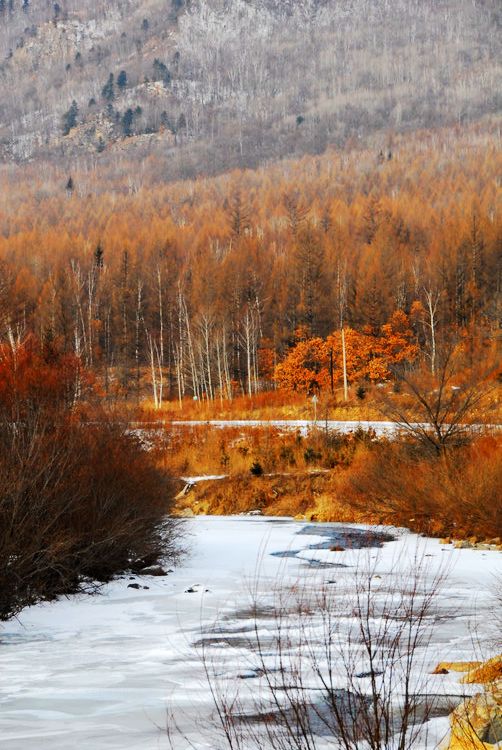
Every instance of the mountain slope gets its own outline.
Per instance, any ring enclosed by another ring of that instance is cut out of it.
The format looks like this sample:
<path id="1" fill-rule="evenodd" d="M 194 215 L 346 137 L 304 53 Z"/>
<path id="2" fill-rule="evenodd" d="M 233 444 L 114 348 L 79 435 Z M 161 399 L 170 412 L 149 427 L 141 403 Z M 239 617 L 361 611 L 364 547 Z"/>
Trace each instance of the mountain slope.
<path id="1" fill-rule="evenodd" d="M 339 145 L 377 133 L 385 151 L 389 144 L 389 132 L 471 121 L 502 110 L 501 40 L 502 11 L 498 0 L 342 0 L 336 3 L 329 0 L 192 0 L 139 0 L 68 0 L 53 4 L 40 0 L 0 0 L 0 83 L 5 93 L 0 104 L 0 158 L 4 161 L 46 158 L 70 164 L 77 158 L 99 159 L 112 148 L 134 150 L 139 160 L 150 154 L 166 159 L 166 177 L 191 176 L 200 172 L 217 172 L 233 166 L 253 166 L 268 158 L 322 151 L 330 144 Z"/>

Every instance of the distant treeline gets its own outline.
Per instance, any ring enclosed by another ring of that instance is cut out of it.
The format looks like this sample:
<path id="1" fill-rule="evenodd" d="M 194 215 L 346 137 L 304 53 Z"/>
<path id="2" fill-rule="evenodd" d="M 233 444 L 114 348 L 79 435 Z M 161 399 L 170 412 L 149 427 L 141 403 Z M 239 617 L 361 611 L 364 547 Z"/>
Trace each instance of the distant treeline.
<path id="1" fill-rule="evenodd" d="M 29 332 L 65 353 L 77 354 L 88 368 L 96 372 L 107 393 L 140 394 L 145 386 L 153 389 L 154 400 L 187 395 L 200 398 L 254 391 L 273 385 L 275 369 L 299 343 L 349 329 L 358 332 L 346 341 L 364 342 L 365 363 L 349 372 L 350 386 L 360 378 L 385 379 L 390 373 L 374 361 L 385 349 L 388 363 L 402 359 L 404 351 L 433 362 L 435 348 L 444 336 L 462 338 L 467 347 L 483 346 L 483 357 L 495 355 L 500 332 L 502 276 L 501 157 L 496 129 L 474 128 L 461 134 L 444 131 L 397 139 L 389 153 L 356 150 L 282 163 L 253 172 L 234 172 L 218 178 L 163 185 L 154 183 L 155 164 L 144 164 L 145 182 L 151 169 L 151 187 L 135 184 L 135 174 L 115 181 L 111 172 L 94 173 L 76 168 L 71 176 L 51 170 L 42 184 L 35 167 L 3 172 L 4 201 L 0 219 L 1 308 L 2 334 L 22 338 Z M 339 383 L 341 354 L 337 352 L 334 365 Z M 359 343 L 352 355 L 363 356 Z M 398 318 L 401 344 L 396 344 Z"/>

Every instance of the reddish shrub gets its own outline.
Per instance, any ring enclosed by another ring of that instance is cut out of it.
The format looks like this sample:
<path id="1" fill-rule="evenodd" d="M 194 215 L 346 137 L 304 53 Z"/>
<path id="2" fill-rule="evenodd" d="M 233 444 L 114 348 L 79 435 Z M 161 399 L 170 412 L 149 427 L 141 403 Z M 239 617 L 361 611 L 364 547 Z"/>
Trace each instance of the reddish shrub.
<path id="1" fill-rule="evenodd" d="M 75 413 L 74 380 L 86 381 L 80 363 L 73 358 L 62 357 L 49 361 L 28 346 L 1 358 L 0 374 L 0 619 L 8 618 L 25 606 L 39 600 L 88 587 L 92 579 L 105 580 L 124 569 L 152 563 L 162 555 L 175 553 L 175 522 L 166 520 L 172 495 L 166 475 L 157 466 L 155 452 L 143 450 L 138 439 L 123 426 L 102 419 L 92 424 L 80 423 Z"/>

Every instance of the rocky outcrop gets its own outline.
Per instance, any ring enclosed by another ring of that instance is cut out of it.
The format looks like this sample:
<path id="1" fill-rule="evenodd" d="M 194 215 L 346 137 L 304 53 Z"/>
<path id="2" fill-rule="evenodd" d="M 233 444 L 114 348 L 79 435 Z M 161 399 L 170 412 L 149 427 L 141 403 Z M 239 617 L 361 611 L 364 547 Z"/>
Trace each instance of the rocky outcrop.
<path id="1" fill-rule="evenodd" d="M 466 683 L 480 683 L 485 684 L 485 690 L 465 700 L 456 708 L 450 716 L 450 736 L 441 746 L 441 750 L 494 750 L 502 747 L 502 655 L 498 655 L 484 663 L 468 668 L 473 662 L 441 663 L 436 668 L 435 673 L 440 674 L 446 671 L 466 671 L 467 673 L 461 682 Z"/>
<path id="2" fill-rule="evenodd" d="M 488 684 L 502 680 L 502 655 L 498 655 L 482 664 L 478 664 L 467 673 L 460 682 L 467 684 Z"/>
<path id="3" fill-rule="evenodd" d="M 488 750 L 501 747 L 502 739 L 502 680 L 483 691 L 462 702 L 458 708 L 451 714 L 450 719 L 451 733 L 447 744 L 443 746 L 444 750 Z"/>
<path id="4" fill-rule="evenodd" d="M 457 549 L 469 549 L 485 551 L 502 551 L 502 543 L 500 537 L 490 538 L 492 539 L 480 540 L 475 536 L 473 537 L 469 537 L 465 539 L 459 539 L 455 540 L 450 537 L 439 538 L 439 544 L 448 545 L 452 544 Z"/>
<path id="5" fill-rule="evenodd" d="M 446 674 L 450 672 L 454 672 L 465 673 L 476 668 L 481 666 L 483 662 L 477 661 L 462 661 L 460 662 L 440 662 L 436 667 L 433 672 L 433 674 Z"/>

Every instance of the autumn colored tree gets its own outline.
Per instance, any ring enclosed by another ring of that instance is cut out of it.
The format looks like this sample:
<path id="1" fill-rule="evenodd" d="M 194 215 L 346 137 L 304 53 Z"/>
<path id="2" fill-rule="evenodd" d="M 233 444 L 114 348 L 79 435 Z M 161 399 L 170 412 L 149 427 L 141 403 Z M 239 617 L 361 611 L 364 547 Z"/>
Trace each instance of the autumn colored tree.
<path id="1" fill-rule="evenodd" d="M 381 327 L 381 334 L 378 340 L 378 344 L 373 349 L 367 365 L 367 374 L 369 379 L 373 381 L 382 381 L 391 377 L 392 369 L 401 364 L 414 361 L 418 355 L 418 347 L 415 341 L 408 317 L 402 310 L 397 310 L 392 315 L 390 321 Z"/>
<path id="2" fill-rule="evenodd" d="M 280 387 L 289 390 L 313 394 L 329 386 L 328 357 L 328 350 L 325 342 L 320 337 L 299 342 L 288 354 L 284 360 L 276 366 L 274 378 Z"/>
<path id="3" fill-rule="evenodd" d="M 74 355 L 62 354 L 31 339 L 24 342 L 13 342 L 0 346 L 0 620 L 13 616 L 25 606 L 63 594 L 97 588 L 89 581 L 102 581 L 131 566 L 144 567 L 165 553 L 175 552 L 174 523 L 166 520 L 169 503 L 169 479 L 157 466 L 154 452 L 145 451 L 126 426 L 108 420 L 104 414 L 90 423 L 82 423 L 76 408 L 92 380 Z"/>
<path id="4" fill-rule="evenodd" d="M 29 337 L 26 341 L 17 343 L 13 341 L 0 346 L 0 408 L 5 417 L 16 423 L 42 411 L 50 419 L 61 412 L 70 413 L 82 398 L 89 398 L 92 389 L 93 379 L 92 375 L 84 369 L 80 360 L 75 355 L 59 352 L 50 345 L 43 346 L 33 337 Z"/>
<path id="5" fill-rule="evenodd" d="M 371 332 L 359 332 L 350 328 L 330 334 L 326 339 L 302 339 L 290 350 L 285 358 L 275 369 L 275 378 L 280 387 L 289 390 L 302 391 L 307 393 L 338 386 L 342 383 L 344 364 L 349 384 L 366 379 L 373 382 L 380 382 L 392 378 L 392 369 L 400 364 L 415 361 L 419 350 L 413 339 L 413 335 L 407 316 L 401 311 L 396 311 L 389 322 L 383 325 L 379 336 L 374 336 Z"/>

